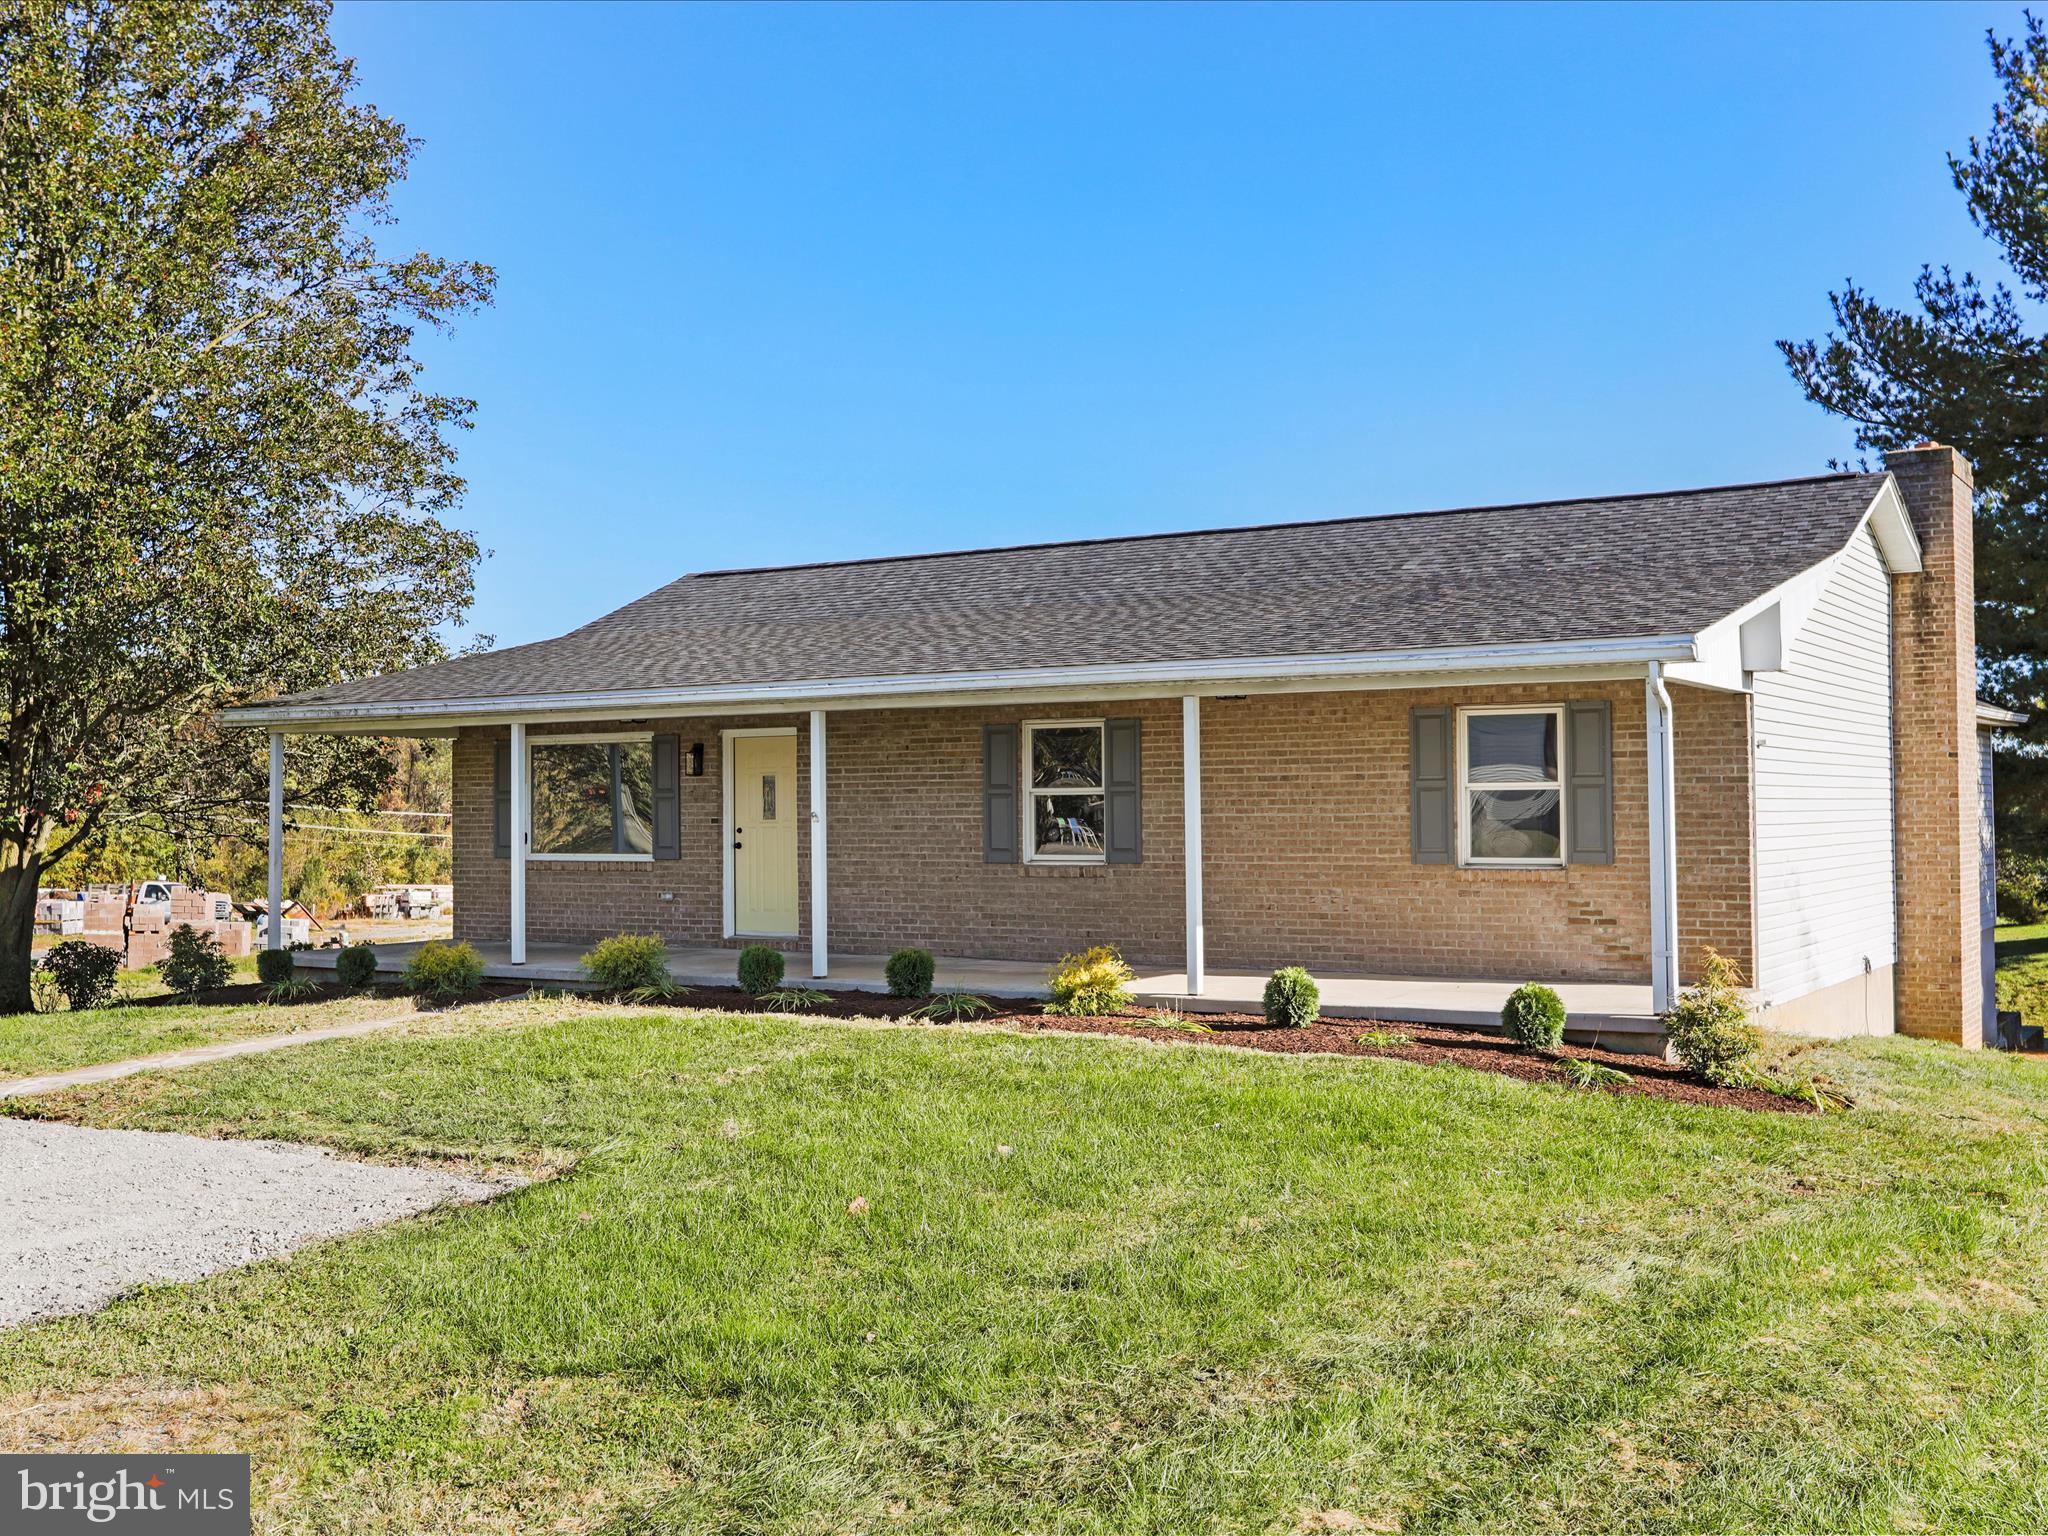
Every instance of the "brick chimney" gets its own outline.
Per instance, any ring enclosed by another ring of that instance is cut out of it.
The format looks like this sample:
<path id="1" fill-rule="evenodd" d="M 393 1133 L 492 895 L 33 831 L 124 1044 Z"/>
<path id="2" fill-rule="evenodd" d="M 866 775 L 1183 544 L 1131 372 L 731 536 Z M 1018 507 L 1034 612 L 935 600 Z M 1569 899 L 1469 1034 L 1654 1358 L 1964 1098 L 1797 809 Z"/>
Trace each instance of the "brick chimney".
<path id="1" fill-rule="evenodd" d="M 1975 1047 L 1982 1045 L 1982 1006 L 1973 544 L 1973 478 L 1970 464 L 1952 448 L 1930 444 L 1885 454 L 1923 549 L 1923 571 L 1893 577 L 1895 823 L 1899 954 L 1896 977 L 1896 1019 L 1900 1032 Z"/>

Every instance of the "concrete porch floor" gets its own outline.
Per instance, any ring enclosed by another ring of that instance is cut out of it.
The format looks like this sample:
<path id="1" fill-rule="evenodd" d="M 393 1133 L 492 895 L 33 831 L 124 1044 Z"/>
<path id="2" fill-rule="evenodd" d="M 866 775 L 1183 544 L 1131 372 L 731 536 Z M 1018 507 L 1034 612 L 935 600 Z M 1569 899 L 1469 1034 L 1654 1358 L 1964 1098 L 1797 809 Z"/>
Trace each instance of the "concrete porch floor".
<path id="1" fill-rule="evenodd" d="M 1500 1011 L 1515 982 L 1491 980 L 1316 972 L 1325 1016 L 1498 1029 Z M 1553 982 L 1569 1013 L 1568 1039 L 1620 1050 L 1662 1052 L 1662 1027 L 1652 1010 L 1650 984 Z M 1185 1012 L 1258 1012 L 1268 972 L 1210 968 L 1203 996 L 1190 998 L 1183 973 L 1138 966 L 1137 1001 L 1148 1006 L 1174 1006 Z M 1045 996 L 1045 963 L 939 956 L 935 988 L 1011 999 Z M 580 984 L 585 980 L 578 962 L 587 945 L 529 944 L 527 964 L 512 966 L 506 943 L 478 943 L 488 977 L 546 984 Z M 808 953 L 786 951 L 788 983 L 825 989 L 885 991 L 884 957 L 834 953 L 828 978 L 811 978 Z M 686 986 L 729 986 L 735 983 L 736 948 L 669 946 L 669 966 L 674 979 Z M 400 971 L 419 943 L 377 944 L 380 967 L 388 973 Z M 332 968 L 336 949 L 300 952 L 298 961 L 309 968 Z"/>

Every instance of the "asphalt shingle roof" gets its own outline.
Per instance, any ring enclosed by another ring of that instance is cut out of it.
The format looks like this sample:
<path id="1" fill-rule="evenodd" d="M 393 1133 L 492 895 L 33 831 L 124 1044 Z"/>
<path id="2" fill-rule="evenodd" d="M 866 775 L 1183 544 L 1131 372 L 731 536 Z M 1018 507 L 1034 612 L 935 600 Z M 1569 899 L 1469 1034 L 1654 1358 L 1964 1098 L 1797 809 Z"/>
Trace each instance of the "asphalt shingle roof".
<path id="1" fill-rule="evenodd" d="M 688 575 L 564 636 L 299 694 L 269 704 L 361 706 L 634 689 L 694 689 L 747 684 L 1691 634 L 1843 548 L 1884 481 L 1881 474 L 1848 474 L 1743 486 Z"/>

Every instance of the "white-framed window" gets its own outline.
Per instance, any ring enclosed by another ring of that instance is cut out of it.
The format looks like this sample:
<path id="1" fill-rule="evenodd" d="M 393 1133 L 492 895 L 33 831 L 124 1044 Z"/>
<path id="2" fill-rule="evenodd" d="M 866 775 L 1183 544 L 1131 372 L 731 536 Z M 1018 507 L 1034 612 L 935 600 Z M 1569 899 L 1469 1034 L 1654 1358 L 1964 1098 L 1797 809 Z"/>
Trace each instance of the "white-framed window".
<path id="1" fill-rule="evenodd" d="M 1460 861 L 1468 866 L 1561 867 L 1565 842 L 1562 766 L 1565 709 L 1561 706 L 1473 707 L 1460 710 L 1458 729 L 1458 814 Z"/>
<path id="2" fill-rule="evenodd" d="M 653 856 L 652 734 L 528 737 L 530 856 L 537 859 L 649 859 Z"/>
<path id="3" fill-rule="evenodd" d="M 1026 722 L 1022 734 L 1024 798 L 1024 845 L 1028 862 L 1104 863 L 1106 802 L 1104 724 L 1103 720 Z"/>

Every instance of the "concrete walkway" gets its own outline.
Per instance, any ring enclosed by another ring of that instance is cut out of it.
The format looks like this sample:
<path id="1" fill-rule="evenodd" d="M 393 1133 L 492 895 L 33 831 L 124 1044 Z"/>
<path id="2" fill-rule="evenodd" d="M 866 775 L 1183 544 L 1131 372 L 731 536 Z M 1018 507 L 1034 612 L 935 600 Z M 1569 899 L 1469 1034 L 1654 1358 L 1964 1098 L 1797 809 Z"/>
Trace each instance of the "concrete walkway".
<path id="1" fill-rule="evenodd" d="M 325 1040 L 353 1037 L 393 1028 L 421 1017 L 416 1009 L 408 1008 L 402 1013 L 344 1024 L 215 1043 L 81 1067 L 48 1074 L 0 1082 L 0 1099 L 34 1096 L 80 1085 L 117 1079 L 147 1071 L 178 1068 L 245 1055 L 265 1053 Z"/>

